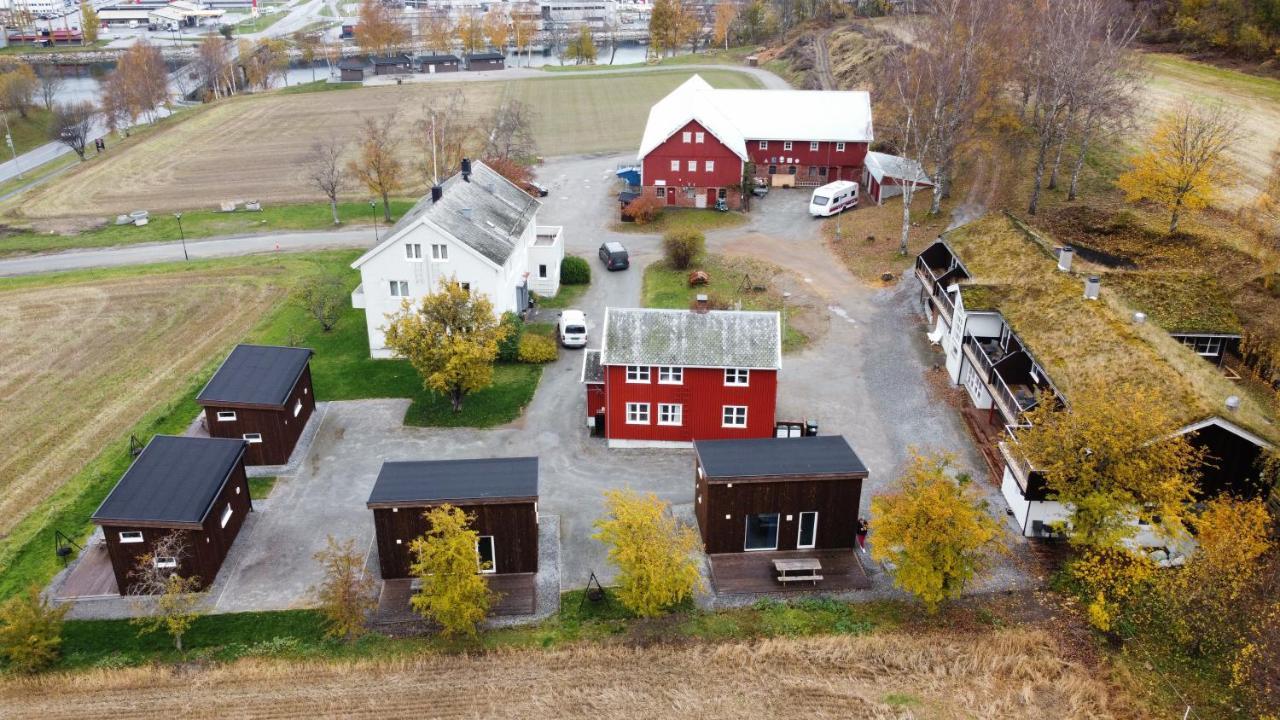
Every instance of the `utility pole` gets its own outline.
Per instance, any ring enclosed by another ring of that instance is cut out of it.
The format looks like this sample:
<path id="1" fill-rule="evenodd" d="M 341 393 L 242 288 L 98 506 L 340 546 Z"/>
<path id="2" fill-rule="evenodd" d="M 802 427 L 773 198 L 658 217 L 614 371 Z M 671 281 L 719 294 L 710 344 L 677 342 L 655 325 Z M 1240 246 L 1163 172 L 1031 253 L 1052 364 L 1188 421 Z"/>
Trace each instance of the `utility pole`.
<path id="1" fill-rule="evenodd" d="M 432 149 L 433 171 L 433 186 L 439 184 L 438 179 L 438 169 L 436 143 L 436 134 L 435 113 L 431 112 L 431 141 Z"/>
<path id="2" fill-rule="evenodd" d="M 185 236 L 181 222 L 182 214 L 178 211 L 173 214 L 177 221 L 180 233 L 180 237 L 185 261 L 189 261 L 189 257 L 186 245 L 185 244 Z"/>
<path id="3" fill-rule="evenodd" d="M 23 175 L 10 130 L 7 112 L 0 112 L 4 116 L 5 130 L 5 140 L 12 154 L 15 167 L 18 171 L 17 179 L 23 179 Z"/>

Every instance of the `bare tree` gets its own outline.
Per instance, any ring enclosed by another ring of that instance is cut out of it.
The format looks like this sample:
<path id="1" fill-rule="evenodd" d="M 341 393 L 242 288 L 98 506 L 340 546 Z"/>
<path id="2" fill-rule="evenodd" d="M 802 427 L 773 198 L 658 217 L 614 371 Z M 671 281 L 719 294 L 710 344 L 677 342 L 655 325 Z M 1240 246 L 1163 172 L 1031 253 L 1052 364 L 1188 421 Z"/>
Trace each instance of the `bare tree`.
<path id="1" fill-rule="evenodd" d="M 207 87 L 215 99 L 234 94 L 235 86 L 233 68 L 230 58 L 230 47 L 228 41 L 218 35 L 211 35 L 204 38 L 197 47 L 197 53 L 195 61 L 195 71 L 203 85 Z"/>
<path id="2" fill-rule="evenodd" d="M 57 66 L 48 66 L 44 72 L 37 75 L 41 99 L 46 109 L 52 111 L 58 95 L 66 83 Z"/>
<path id="3" fill-rule="evenodd" d="M 368 190 L 382 199 L 385 221 L 390 223 L 392 219 L 389 204 L 390 195 L 404 185 L 404 164 L 397 153 L 392 132 L 396 125 L 396 115 L 392 113 L 380 119 L 370 117 L 363 120 L 362 134 L 356 159 L 348 163 L 348 169 Z"/>
<path id="4" fill-rule="evenodd" d="M 86 147 L 90 139 L 94 119 L 98 113 L 93 104 L 87 101 L 55 104 L 50 125 L 50 134 L 52 138 L 66 145 L 75 151 L 80 160 L 84 160 Z"/>
<path id="5" fill-rule="evenodd" d="M 422 151 L 417 167 L 419 174 L 428 185 L 437 184 L 442 173 L 446 177 L 459 166 L 461 159 L 466 156 L 474 135 L 473 123 L 465 116 L 466 98 L 460 88 L 435 96 L 423 104 L 422 114 L 415 122 L 416 137 L 422 140 Z"/>
<path id="6" fill-rule="evenodd" d="M 493 112 L 485 132 L 483 156 L 521 161 L 527 161 L 536 155 L 537 149 L 532 127 L 536 114 L 528 104 L 518 100 L 506 100 Z"/>
<path id="7" fill-rule="evenodd" d="M 341 159 L 347 145 L 336 136 L 330 136 L 327 140 L 314 142 L 311 147 L 311 156 L 307 166 L 308 180 L 326 196 L 330 204 L 334 225 L 340 225 L 338 210 L 338 196 L 347 184 L 346 168 Z"/>
<path id="8" fill-rule="evenodd" d="M 135 567 L 129 574 L 131 582 L 130 594 L 135 596 L 135 606 L 141 613 L 131 621 L 142 628 L 142 632 L 166 631 L 173 639 L 176 649 L 183 651 L 183 637 L 201 612 L 202 598 L 196 593 L 201 583 L 197 576 L 182 576 L 181 570 L 190 554 L 185 531 L 173 531 L 154 542 L 151 551 L 140 556 Z"/>
<path id="9" fill-rule="evenodd" d="M 308 278 L 299 285 L 296 292 L 298 304 L 321 325 L 322 332 L 328 333 L 335 327 L 342 313 L 349 303 L 348 287 L 343 277 L 336 273 L 321 273 Z"/>

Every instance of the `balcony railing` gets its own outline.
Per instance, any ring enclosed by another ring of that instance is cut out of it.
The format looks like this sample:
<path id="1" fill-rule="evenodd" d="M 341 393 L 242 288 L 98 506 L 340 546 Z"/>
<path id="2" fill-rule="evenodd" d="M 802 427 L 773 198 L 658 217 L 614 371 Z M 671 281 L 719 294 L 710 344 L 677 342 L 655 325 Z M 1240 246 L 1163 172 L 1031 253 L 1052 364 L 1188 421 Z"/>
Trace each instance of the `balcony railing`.
<path id="1" fill-rule="evenodd" d="M 1024 497 L 1028 491 L 1029 479 L 1033 468 L 1022 453 L 1019 447 L 1019 441 L 1015 432 L 1030 427 L 1030 424 L 1011 424 L 1005 426 L 1006 440 L 998 443 L 998 447 L 1010 469 Z"/>
<path id="2" fill-rule="evenodd" d="M 973 335 L 965 338 L 965 347 L 971 360 L 979 371 L 995 402 L 1005 419 L 1016 426 L 1021 423 L 1022 414 L 1038 405 L 1038 399 L 1033 397 L 1029 404 L 1024 404 L 1011 389 L 980 342 Z"/>
<path id="3" fill-rule="evenodd" d="M 939 310 L 950 324 L 954 311 L 954 303 L 951 298 L 950 293 L 940 284 L 934 284 L 931 295 L 935 302 Z"/>
<path id="4" fill-rule="evenodd" d="M 915 273 L 927 289 L 932 289 L 936 282 L 936 277 L 922 257 L 917 256 L 915 264 Z"/>

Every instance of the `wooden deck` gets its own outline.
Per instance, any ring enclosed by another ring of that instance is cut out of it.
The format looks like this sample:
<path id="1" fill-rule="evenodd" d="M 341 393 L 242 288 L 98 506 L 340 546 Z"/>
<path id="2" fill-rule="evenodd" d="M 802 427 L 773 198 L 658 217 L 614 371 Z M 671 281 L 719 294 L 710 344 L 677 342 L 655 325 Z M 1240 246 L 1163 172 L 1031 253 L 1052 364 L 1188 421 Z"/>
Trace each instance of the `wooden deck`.
<path id="1" fill-rule="evenodd" d="M 997 447 L 997 443 L 1006 439 L 1002 419 L 997 410 L 993 416 L 993 410 L 973 408 L 970 404 L 960 410 L 966 426 L 978 449 L 982 454 L 989 470 L 991 479 L 997 486 L 1001 483 L 1004 465 L 1004 460 Z"/>
<path id="2" fill-rule="evenodd" d="M 869 589 L 871 584 L 861 563 L 858 551 L 847 549 L 767 552 L 747 552 L 709 555 L 712 584 L 716 593 L 723 595 L 768 593 L 793 594 L 820 592 L 840 592 Z M 777 580 L 773 562 L 778 559 L 815 559 L 820 562 L 823 579 L 814 586 L 802 583 L 795 583 L 785 586 Z"/>
<path id="3" fill-rule="evenodd" d="M 93 543 L 82 551 L 79 560 L 58 591 L 56 599 L 73 599 L 118 596 L 119 592 L 111 561 L 104 543 Z"/>
<path id="4" fill-rule="evenodd" d="M 490 588 L 500 595 L 490 610 L 490 616 L 530 615 L 536 611 L 535 573 L 495 574 L 486 578 Z M 385 580 L 374 619 L 374 623 L 388 625 L 422 623 L 422 619 L 411 607 L 409 601 L 413 593 L 412 580 L 408 579 Z"/>

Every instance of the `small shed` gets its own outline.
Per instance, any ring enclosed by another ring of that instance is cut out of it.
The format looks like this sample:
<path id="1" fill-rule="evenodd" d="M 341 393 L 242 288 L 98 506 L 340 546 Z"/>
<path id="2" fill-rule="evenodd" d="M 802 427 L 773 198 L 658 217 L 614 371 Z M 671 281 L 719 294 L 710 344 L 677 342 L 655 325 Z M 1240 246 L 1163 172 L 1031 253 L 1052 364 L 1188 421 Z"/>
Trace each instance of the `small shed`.
<path id="1" fill-rule="evenodd" d="M 386 580 L 410 577 L 410 543 L 430 529 L 424 512 L 445 503 L 460 508 L 473 517 L 471 526 L 479 535 L 477 559 L 487 567 L 479 571 L 486 574 L 509 574 L 536 573 L 538 568 L 538 459 L 534 457 L 384 462 L 366 504 L 373 512 L 381 575 Z"/>
<path id="2" fill-rule="evenodd" d="M 456 72 L 460 71 L 461 60 L 458 56 L 451 54 L 424 54 L 417 57 L 418 72 L 432 74 L 450 72 Z"/>
<path id="3" fill-rule="evenodd" d="M 134 581 L 130 577 L 142 556 L 152 553 L 157 540 L 176 531 L 185 535 L 187 557 L 157 557 L 152 560 L 162 567 L 170 567 L 183 577 L 198 577 L 202 589 L 212 584 L 252 505 L 244 466 L 245 442 L 241 440 L 167 436 L 156 436 L 149 442 L 91 518 L 101 527 L 120 593 L 129 595 Z"/>
<path id="4" fill-rule="evenodd" d="M 283 465 L 288 463 L 295 446 L 316 406 L 309 365 L 313 350 L 302 348 L 240 344 L 231 352 L 197 397 L 197 401 L 204 409 L 206 426 L 211 437 L 240 439 L 250 443 L 245 458 L 248 465 Z"/>
<path id="5" fill-rule="evenodd" d="M 482 52 L 480 53 L 473 53 L 466 55 L 466 59 L 467 71 L 499 70 L 504 69 L 505 65 L 505 55 L 500 52 Z"/>
<path id="6" fill-rule="evenodd" d="M 340 75 L 340 80 L 344 82 L 362 82 L 365 78 L 368 64 L 363 58 L 350 57 L 342 58 L 338 63 L 338 67 Z"/>
<path id="7" fill-rule="evenodd" d="M 603 435 L 607 404 L 607 398 L 605 390 L 605 372 L 601 362 L 601 351 L 597 349 L 586 349 L 584 353 L 584 358 L 581 382 L 586 385 L 586 417 L 588 427 L 592 429 L 594 435 Z"/>
<path id="8" fill-rule="evenodd" d="M 931 188 L 935 185 L 918 161 L 878 152 L 868 152 L 864 161 L 863 182 L 863 192 L 878 204 L 882 204 L 883 200 L 902 195 L 903 187 L 914 182 L 916 190 L 924 188 Z"/>
<path id="9" fill-rule="evenodd" d="M 406 54 L 397 54 L 393 55 L 377 57 L 373 58 L 374 74 L 378 76 L 398 74 L 408 74 L 412 72 L 413 66 L 413 60 Z"/>
<path id="10" fill-rule="evenodd" d="M 852 548 L 855 543 L 862 482 L 869 475 L 866 467 L 842 436 L 695 441 L 695 513 L 707 554 L 761 551 Z"/>

